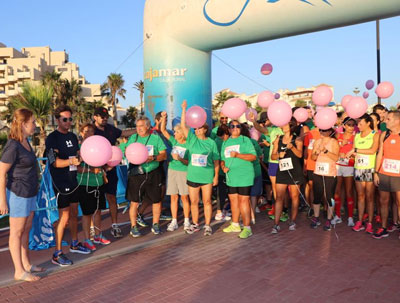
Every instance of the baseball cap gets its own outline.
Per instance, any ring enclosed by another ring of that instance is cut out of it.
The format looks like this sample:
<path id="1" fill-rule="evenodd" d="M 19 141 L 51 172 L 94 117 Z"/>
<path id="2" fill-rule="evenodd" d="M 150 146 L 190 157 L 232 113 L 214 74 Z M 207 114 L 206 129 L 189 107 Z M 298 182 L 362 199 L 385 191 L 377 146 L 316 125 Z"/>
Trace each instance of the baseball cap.
<path id="1" fill-rule="evenodd" d="M 108 111 L 107 109 L 103 107 L 98 107 L 100 108 L 96 108 L 94 112 L 95 117 L 96 116 L 107 117 L 109 116 Z"/>

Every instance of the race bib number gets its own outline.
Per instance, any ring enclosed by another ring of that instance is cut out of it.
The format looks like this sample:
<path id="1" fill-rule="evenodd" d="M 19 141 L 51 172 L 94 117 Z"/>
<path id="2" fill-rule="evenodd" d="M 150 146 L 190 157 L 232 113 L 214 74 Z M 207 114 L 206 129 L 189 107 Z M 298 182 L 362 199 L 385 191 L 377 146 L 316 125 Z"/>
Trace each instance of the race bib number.
<path id="1" fill-rule="evenodd" d="M 385 159 L 384 159 L 382 167 L 383 167 L 383 171 L 389 173 L 400 174 L 400 162 L 399 160 Z"/>
<path id="2" fill-rule="evenodd" d="M 280 171 L 285 171 L 293 169 L 292 159 L 290 158 L 283 158 L 285 159 L 280 159 L 279 162 L 279 167 Z"/>
<path id="3" fill-rule="evenodd" d="M 347 158 L 339 158 L 339 161 L 337 163 L 341 165 L 345 165 L 348 166 L 349 164 L 349 159 Z"/>
<path id="4" fill-rule="evenodd" d="M 315 139 L 311 139 L 309 142 L 308 149 L 311 150 L 313 149 L 314 145 Z"/>
<path id="5" fill-rule="evenodd" d="M 369 156 L 367 155 L 357 154 L 355 162 L 356 162 L 357 167 L 364 168 L 368 167 L 370 165 L 369 160 Z"/>
<path id="6" fill-rule="evenodd" d="M 172 152 L 170 153 L 174 154 L 178 154 L 180 158 L 182 158 L 183 160 L 186 150 L 187 149 L 179 146 L 174 146 Z"/>
<path id="7" fill-rule="evenodd" d="M 207 161 L 208 155 L 194 154 L 192 154 L 191 159 L 192 166 L 202 167 L 206 167 L 207 165 Z"/>
<path id="8" fill-rule="evenodd" d="M 315 170 L 316 174 L 321 175 L 328 175 L 329 173 L 329 168 L 330 164 L 328 163 L 324 163 L 318 162 L 317 161 Z"/>
<path id="9" fill-rule="evenodd" d="M 150 156 L 154 156 L 154 146 L 152 145 L 147 145 L 146 147 L 147 147 L 149 157 Z"/>
<path id="10" fill-rule="evenodd" d="M 229 158 L 232 156 L 229 154 L 233 151 L 237 151 L 235 152 L 240 153 L 240 145 L 231 145 L 233 146 L 229 146 L 225 148 L 224 154 L 225 158 Z"/>

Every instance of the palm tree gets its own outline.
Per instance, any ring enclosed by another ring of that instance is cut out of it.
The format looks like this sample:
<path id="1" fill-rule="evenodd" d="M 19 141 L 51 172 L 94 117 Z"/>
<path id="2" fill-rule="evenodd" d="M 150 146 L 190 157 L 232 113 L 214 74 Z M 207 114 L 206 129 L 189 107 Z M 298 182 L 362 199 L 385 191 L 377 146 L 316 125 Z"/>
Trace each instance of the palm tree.
<path id="1" fill-rule="evenodd" d="M 103 88 L 106 89 L 105 94 L 110 96 L 109 100 L 109 104 L 113 107 L 113 112 L 114 114 L 113 119 L 115 127 L 117 127 L 118 126 L 117 107 L 118 100 L 117 95 L 125 99 L 126 90 L 123 87 L 125 82 L 122 75 L 120 74 L 115 73 L 111 73 L 107 78 L 107 82 L 103 84 Z"/>
<path id="2" fill-rule="evenodd" d="M 132 106 L 128 106 L 130 107 L 128 108 L 125 115 L 121 117 L 121 122 L 128 128 L 136 127 L 135 126 L 135 121 L 137 117 L 137 108 Z"/>
<path id="3" fill-rule="evenodd" d="M 21 108 L 26 108 L 32 111 L 35 117 L 40 130 L 39 139 L 40 137 L 40 143 L 39 154 L 43 153 L 45 146 L 45 141 L 46 133 L 45 128 L 48 123 L 52 110 L 53 89 L 44 85 L 40 84 L 36 85 L 28 82 L 23 84 L 22 88 L 22 92 L 15 96 L 11 97 L 9 103 L 12 104 L 11 108 L 15 110 Z"/>
<path id="4" fill-rule="evenodd" d="M 55 93 L 53 95 L 52 110 L 54 114 L 55 109 L 59 106 L 58 102 L 57 93 L 61 84 L 62 79 L 61 78 L 61 73 L 60 73 L 53 71 L 51 72 L 45 72 L 41 77 L 42 81 L 41 79 L 42 84 L 48 87 L 51 87 Z M 52 114 L 51 116 L 52 125 L 55 129 L 55 122 L 54 117 Z"/>
<path id="5" fill-rule="evenodd" d="M 144 111 L 144 104 L 143 100 L 144 92 L 144 82 L 141 80 L 135 83 L 133 88 L 134 88 L 140 92 L 140 105 L 141 115 L 143 115 Z"/>

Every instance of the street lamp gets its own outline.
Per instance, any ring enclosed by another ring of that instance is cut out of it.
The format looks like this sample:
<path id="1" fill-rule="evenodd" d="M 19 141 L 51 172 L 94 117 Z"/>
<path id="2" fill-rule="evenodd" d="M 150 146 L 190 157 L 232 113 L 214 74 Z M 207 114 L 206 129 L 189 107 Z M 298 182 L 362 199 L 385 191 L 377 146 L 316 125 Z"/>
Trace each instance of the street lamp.
<path id="1" fill-rule="evenodd" d="M 354 94 L 357 95 L 358 95 L 359 92 L 360 94 L 360 91 L 358 87 L 355 87 L 353 91 Z"/>

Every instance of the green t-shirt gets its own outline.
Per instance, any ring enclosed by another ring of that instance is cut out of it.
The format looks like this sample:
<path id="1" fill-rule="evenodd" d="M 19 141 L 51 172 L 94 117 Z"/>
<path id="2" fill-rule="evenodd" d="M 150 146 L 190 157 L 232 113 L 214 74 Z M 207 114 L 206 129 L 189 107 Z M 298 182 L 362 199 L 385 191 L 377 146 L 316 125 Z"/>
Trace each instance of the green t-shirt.
<path id="1" fill-rule="evenodd" d="M 259 161 L 260 158 L 262 154 L 263 153 L 261 148 L 256 140 L 252 139 L 251 140 L 252 144 L 253 143 L 254 148 L 256 152 L 257 158 L 256 160 L 252 162 L 253 164 L 254 169 L 255 173 L 255 177 L 261 176 L 261 165 Z"/>
<path id="2" fill-rule="evenodd" d="M 217 131 L 219 127 L 220 126 L 217 126 L 213 128 L 210 135 L 210 138 L 214 140 L 217 138 Z"/>
<path id="3" fill-rule="evenodd" d="M 178 153 L 180 157 L 186 160 L 188 160 L 188 152 L 186 144 L 186 141 L 184 144 L 178 143 L 176 139 L 172 136 L 171 135 L 168 141 L 172 148 L 171 154 L 174 153 Z M 187 171 L 187 165 L 183 164 L 182 162 L 178 160 L 174 160 L 170 154 L 169 156 L 169 169 L 177 171 Z"/>
<path id="4" fill-rule="evenodd" d="M 209 184 L 213 182 L 214 174 L 214 161 L 219 159 L 219 155 L 216 143 L 212 139 L 208 138 L 201 140 L 196 137 L 190 129 L 187 139 L 186 145 L 189 152 L 189 163 L 187 172 L 187 180 L 197 183 L 204 184 Z"/>
<path id="5" fill-rule="evenodd" d="M 241 154 L 249 154 L 256 155 L 256 152 L 252 143 L 250 139 L 244 136 L 240 136 L 236 138 L 230 138 L 222 143 L 221 156 L 221 160 L 225 161 L 225 166 L 229 168 L 229 170 L 226 175 L 226 181 L 228 186 L 233 187 L 240 187 L 253 186 L 254 184 L 255 173 L 253 164 L 252 162 L 237 158 L 230 158 L 230 151 L 236 151 Z"/>
<path id="6" fill-rule="evenodd" d="M 128 143 L 129 142 L 123 142 L 119 144 L 119 147 L 122 152 L 124 157 L 125 157 L 125 151 L 127 147 Z"/>
<path id="7" fill-rule="evenodd" d="M 273 163 L 279 163 L 279 161 L 277 160 L 272 160 L 271 157 L 273 150 L 273 143 L 275 142 L 276 138 L 284 134 L 281 128 L 279 127 L 274 126 L 272 127 L 268 127 L 268 135 L 270 136 L 271 144 L 269 152 L 268 162 Z"/>
<path id="8" fill-rule="evenodd" d="M 221 154 L 221 150 L 223 142 L 224 142 L 220 137 L 216 137 L 214 140 L 217 146 L 218 153 L 219 155 Z M 221 168 L 220 167 L 219 173 L 220 175 L 225 176 L 225 174 Z"/>
<path id="9" fill-rule="evenodd" d="M 382 132 L 388 131 L 387 130 L 386 122 L 382 122 L 381 124 L 380 122 L 380 127 L 379 127 Z"/>
<path id="10" fill-rule="evenodd" d="M 136 134 L 133 134 L 129 139 L 126 146 L 127 147 L 131 144 L 136 142 L 144 144 L 147 148 L 149 152 L 149 156 L 158 156 L 160 152 L 161 151 L 166 150 L 166 147 L 160 136 L 159 136 L 155 134 L 151 134 L 145 137 L 142 137 Z M 141 165 L 144 171 L 148 173 L 158 168 L 159 166 L 159 162 L 157 161 L 153 161 L 149 163 L 144 163 Z"/>
<path id="11" fill-rule="evenodd" d="M 310 120 L 304 123 L 310 130 L 311 130 L 315 128 L 315 126 L 313 120 Z"/>
<path id="12" fill-rule="evenodd" d="M 103 172 L 102 170 L 99 174 L 95 174 L 91 172 L 79 173 L 77 173 L 77 180 L 80 186 L 89 186 L 93 187 L 102 186 L 103 184 Z M 83 162 L 81 162 L 80 166 L 88 168 L 88 165 Z"/>
<path id="13" fill-rule="evenodd" d="M 264 163 L 268 163 L 269 161 L 269 157 L 270 149 L 271 145 L 269 146 L 265 146 L 264 144 L 262 149 L 263 153 L 263 161 Z M 269 135 L 261 134 L 261 143 L 264 140 L 266 140 L 270 145 L 271 143 L 271 140 Z"/>

